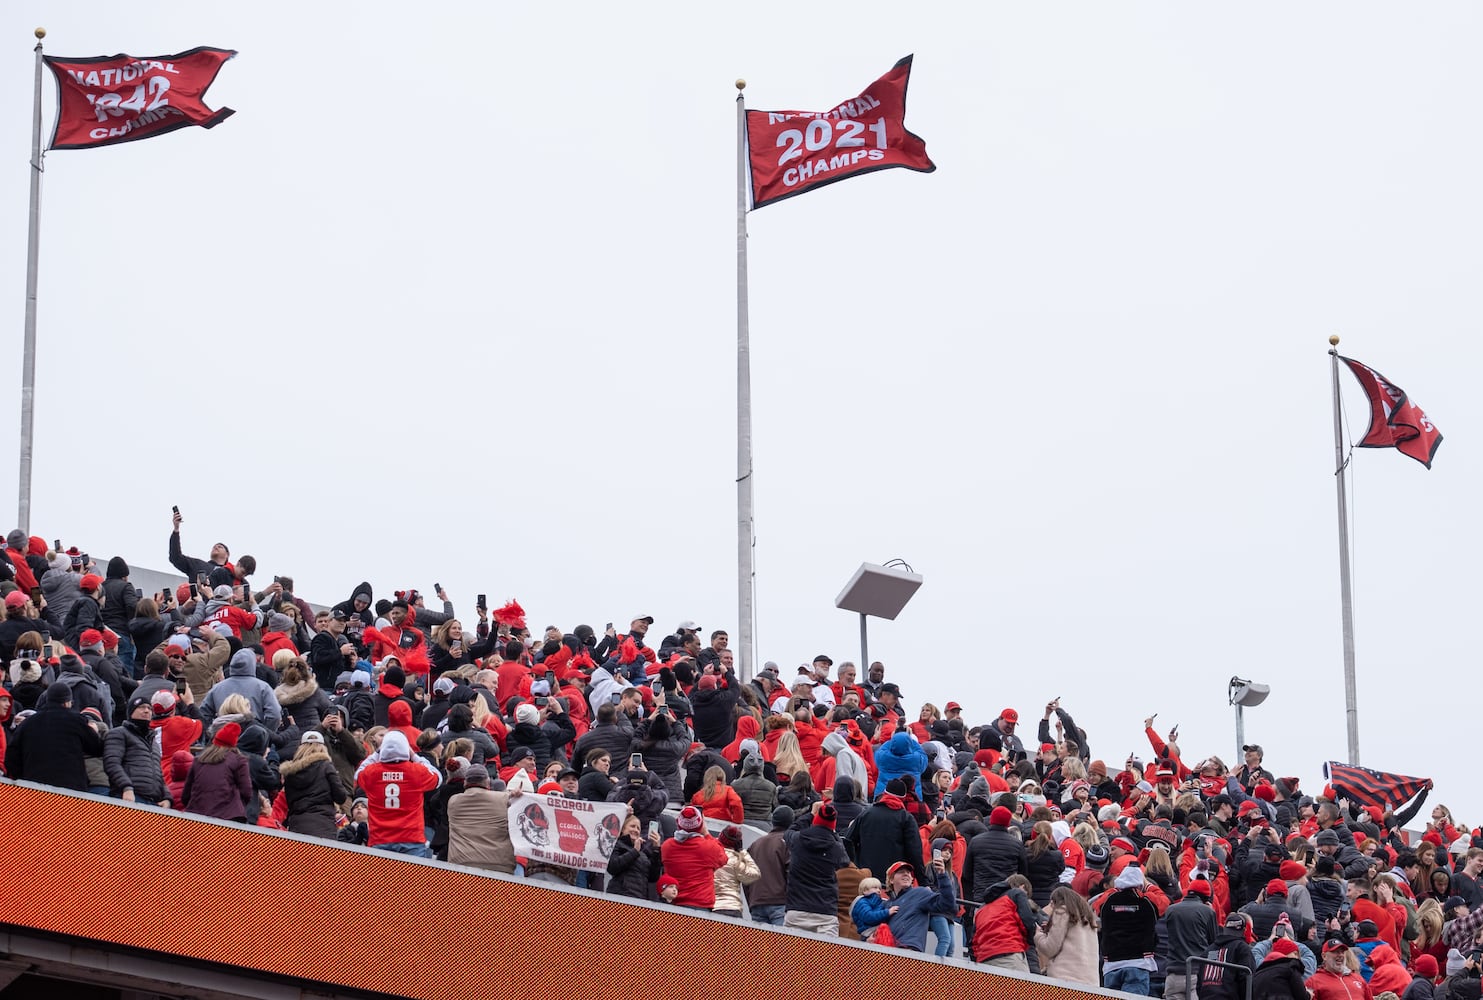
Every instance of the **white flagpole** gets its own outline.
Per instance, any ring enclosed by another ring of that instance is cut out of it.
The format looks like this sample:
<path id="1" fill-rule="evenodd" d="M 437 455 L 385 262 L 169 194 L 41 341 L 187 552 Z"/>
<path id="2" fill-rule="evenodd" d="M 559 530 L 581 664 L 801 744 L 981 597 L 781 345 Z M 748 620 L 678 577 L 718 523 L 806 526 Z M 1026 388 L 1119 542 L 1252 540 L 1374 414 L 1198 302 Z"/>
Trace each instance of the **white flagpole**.
<path id="1" fill-rule="evenodd" d="M 1348 541 L 1349 537 L 1345 480 L 1346 463 L 1343 445 L 1339 366 L 1337 348 L 1340 338 L 1335 335 L 1329 337 L 1333 389 L 1337 500 L 1339 539 L 1339 557 L 1346 723 L 1347 729 L 1347 764 L 1360 765 L 1352 597 Z"/>
<path id="2" fill-rule="evenodd" d="M 37 297 L 39 250 L 39 207 L 42 166 L 41 138 L 42 122 L 41 92 L 43 73 L 42 40 L 46 33 L 44 28 L 37 28 L 34 33 L 36 38 L 33 115 L 33 134 L 31 164 L 22 378 L 18 489 L 19 494 L 17 524 L 21 531 L 30 534 L 30 520 L 35 380 Z"/>
<path id="3" fill-rule="evenodd" d="M 746 80 L 737 79 L 737 117 L 737 481 L 738 559 L 738 654 L 741 680 L 748 681 L 752 678 L 755 659 L 753 616 L 754 557 L 750 369 L 746 214 L 747 210 L 746 116 L 743 94 Z"/>

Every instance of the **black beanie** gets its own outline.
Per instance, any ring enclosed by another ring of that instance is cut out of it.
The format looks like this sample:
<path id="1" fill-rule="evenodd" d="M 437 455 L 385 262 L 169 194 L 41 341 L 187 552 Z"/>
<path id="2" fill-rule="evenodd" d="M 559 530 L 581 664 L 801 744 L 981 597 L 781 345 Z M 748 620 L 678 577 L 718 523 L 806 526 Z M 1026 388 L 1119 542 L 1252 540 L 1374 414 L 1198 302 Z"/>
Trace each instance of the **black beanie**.
<path id="1" fill-rule="evenodd" d="M 51 708 L 61 707 L 73 701 L 72 689 L 64 682 L 58 681 L 53 683 L 47 688 L 45 698 L 47 706 Z"/>
<path id="2" fill-rule="evenodd" d="M 886 783 L 885 788 L 886 793 L 898 796 L 903 796 L 907 793 L 907 788 L 904 780 L 897 778 L 893 778 Z"/>
<path id="3" fill-rule="evenodd" d="M 383 683 L 399 688 L 403 688 L 406 682 L 405 674 L 401 666 L 394 665 L 386 669 L 383 678 Z"/>
<path id="4" fill-rule="evenodd" d="M 109 561 L 107 565 L 106 574 L 106 579 L 121 579 L 127 577 L 131 571 L 122 556 L 114 556 Z"/>

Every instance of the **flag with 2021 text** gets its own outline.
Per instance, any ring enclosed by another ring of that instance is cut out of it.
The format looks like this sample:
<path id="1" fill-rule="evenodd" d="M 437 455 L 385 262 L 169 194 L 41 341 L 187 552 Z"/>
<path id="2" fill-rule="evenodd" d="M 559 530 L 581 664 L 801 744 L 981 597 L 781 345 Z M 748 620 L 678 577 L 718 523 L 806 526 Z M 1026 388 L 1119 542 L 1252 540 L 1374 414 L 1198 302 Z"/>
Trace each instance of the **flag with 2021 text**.
<path id="1" fill-rule="evenodd" d="M 192 125 L 210 129 L 234 113 L 230 108 L 213 110 L 204 103 L 205 94 L 223 65 L 236 51 L 202 46 L 179 54 L 138 58 L 124 54 L 86 58 L 43 57 L 56 80 L 58 90 L 57 113 L 50 149 L 90 148 L 151 137 Z"/>
<path id="2" fill-rule="evenodd" d="M 746 111 L 747 139 L 754 209 L 843 179 L 878 170 L 900 167 L 921 172 L 933 172 L 936 168 L 926 153 L 924 140 L 904 128 L 905 102 L 913 57 L 907 56 L 859 95 L 823 112 L 781 111 Z"/>

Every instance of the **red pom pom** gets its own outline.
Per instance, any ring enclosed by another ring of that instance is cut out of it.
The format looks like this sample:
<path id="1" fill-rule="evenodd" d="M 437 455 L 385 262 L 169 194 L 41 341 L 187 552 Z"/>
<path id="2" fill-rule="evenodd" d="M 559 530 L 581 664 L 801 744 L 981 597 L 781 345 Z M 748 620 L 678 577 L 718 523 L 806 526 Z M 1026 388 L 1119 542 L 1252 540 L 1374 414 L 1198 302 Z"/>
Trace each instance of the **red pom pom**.
<path id="1" fill-rule="evenodd" d="M 638 647 L 631 636 L 624 639 L 619 648 L 619 662 L 622 664 L 631 664 L 636 660 L 639 654 Z"/>
<path id="2" fill-rule="evenodd" d="M 497 623 L 514 628 L 525 628 L 524 609 L 512 598 L 507 604 L 491 613 L 493 618 Z"/>

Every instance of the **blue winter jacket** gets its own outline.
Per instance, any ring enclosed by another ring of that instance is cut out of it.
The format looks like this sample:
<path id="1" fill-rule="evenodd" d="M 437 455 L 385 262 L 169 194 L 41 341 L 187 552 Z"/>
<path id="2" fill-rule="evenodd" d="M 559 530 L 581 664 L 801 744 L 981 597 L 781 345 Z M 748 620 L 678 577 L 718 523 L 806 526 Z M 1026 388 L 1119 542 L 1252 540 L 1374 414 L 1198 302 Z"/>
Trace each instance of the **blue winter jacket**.
<path id="1" fill-rule="evenodd" d="M 882 746 L 876 750 L 875 756 L 878 772 L 878 778 L 872 796 L 879 796 L 884 790 L 887 782 L 898 777 L 911 782 L 917 796 L 922 796 L 921 775 L 926 768 L 928 762 L 926 753 L 910 733 L 903 730 L 896 733 Z"/>

